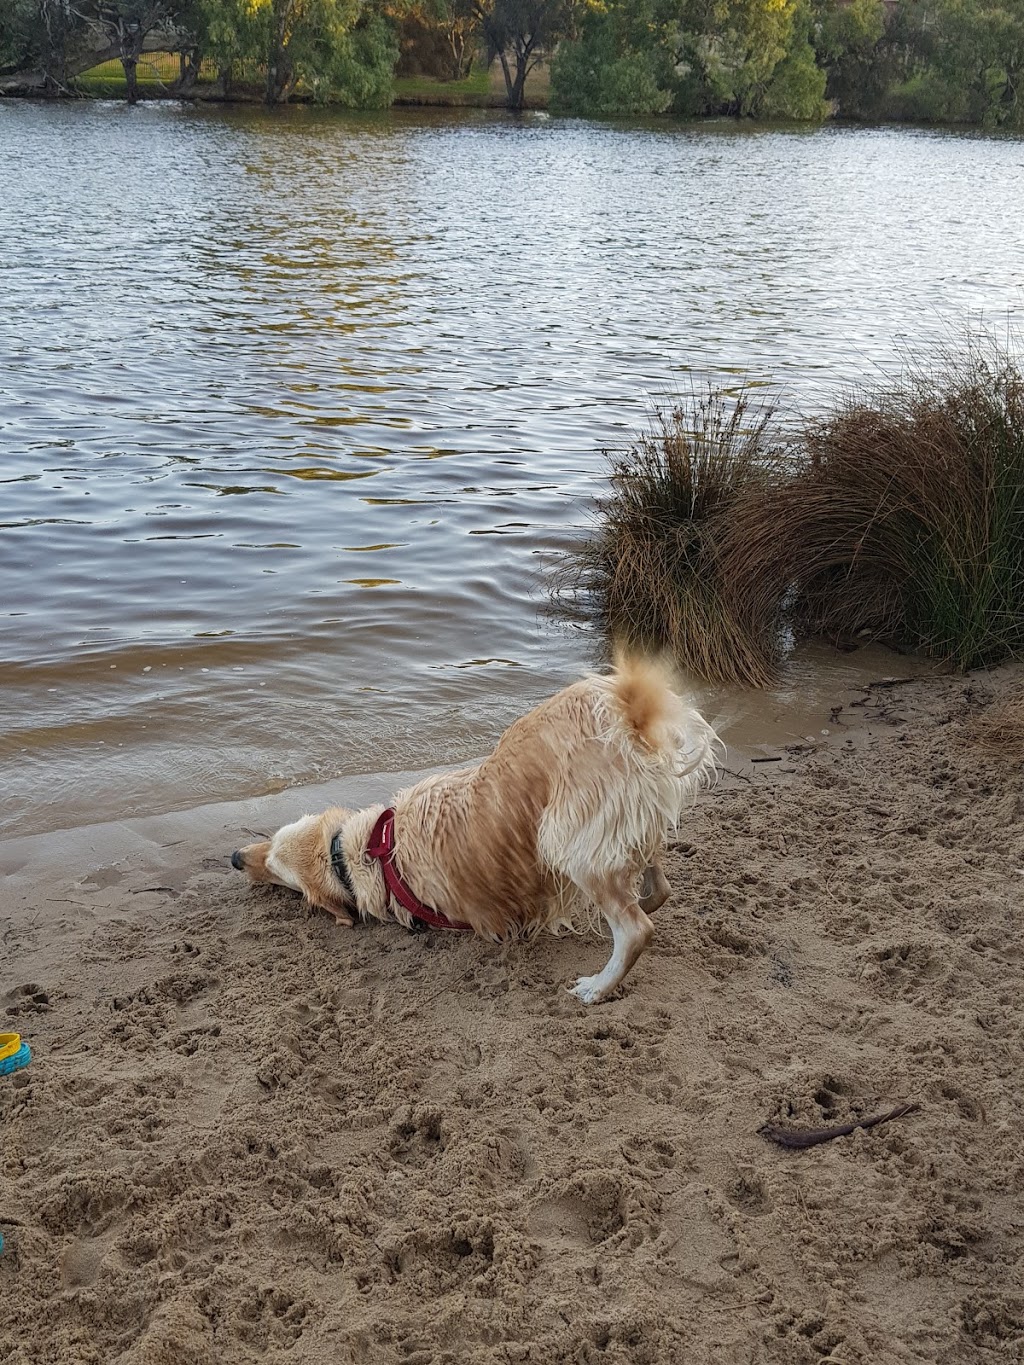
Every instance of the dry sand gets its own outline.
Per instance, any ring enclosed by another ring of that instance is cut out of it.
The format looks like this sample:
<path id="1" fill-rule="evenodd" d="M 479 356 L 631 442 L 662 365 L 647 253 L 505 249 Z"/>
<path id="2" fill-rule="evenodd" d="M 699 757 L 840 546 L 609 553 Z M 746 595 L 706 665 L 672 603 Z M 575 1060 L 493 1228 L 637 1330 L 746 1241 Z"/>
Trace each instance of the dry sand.
<path id="1" fill-rule="evenodd" d="M 249 890 L 225 861 L 246 823 L 264 828 L 308 802 L 302 797 L 0 844 L 3 893 L 0 1019 L 31 1040 L 33 1065 L 0 1081 L 0 1360 L 13 1364 L 231 1365 L 235 1362 L 659 1365 L 663 1362 L 943 1362 L 954 1365 L 1024 1359 L 1024 1174 L 1021 1133 L 1024 834 L 1021 753 L 979 746 L 985 715 L 1024 685 L 1019 672 L 874 688 L 840 713 L 820 746 L 742 769 L 688 818 L 668 868 L 674 888 L 653 944 L 616 1000 L 587 1010 L 562 988 L 605 960 L 599 940 L 567 937 L 502 950 L 457 937 L 380 927 L 343 931 L 286 892 Z M 915 1099 L 921 1112 L 803 1153 L 775 1149 L 756 1133 L 766 1119 L 820 1126 L 865 1114 Z"/>

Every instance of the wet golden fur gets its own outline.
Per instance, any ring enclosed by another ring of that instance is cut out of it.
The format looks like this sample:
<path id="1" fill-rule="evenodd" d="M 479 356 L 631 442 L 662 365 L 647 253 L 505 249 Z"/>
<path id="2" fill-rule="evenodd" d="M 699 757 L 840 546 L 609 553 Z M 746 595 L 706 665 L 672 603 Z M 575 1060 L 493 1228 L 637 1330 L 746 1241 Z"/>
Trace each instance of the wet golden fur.
<path id="1" fill-rule="evenodd" d="M 605 997 L 622 981 L 654 931 L 649 915 L 667 898 L 668 887 L 658 861 L 668 832 L 698 788 L 714 779 L 716 738 L 710 726 L 672 690 L 665 672 L 651 661 L 621 661 L 611 675 L 589 677 L 570 685 L 513 724 L 480 765 L 427 778 L 395 796 L 395 860 L 398 871 L 419 900 L 491 939 L 572 924 L 596 909 L 612 929 L 613 955 L 603 972 L 577 982 L 573 992 L 588 1004 Z M 410 923 L 408 914 L 387 893 L 379 865 L 364 854 L 371 831 L 384 806 L 354 812 L 338 807 L 285 826 L 271 840 L 238 850 L 231 860 L 255 881 L 290 886 L 349 926 L 355 915 Z M 331 868 L 330 845 L 339 830 L 354 900 Z"/>

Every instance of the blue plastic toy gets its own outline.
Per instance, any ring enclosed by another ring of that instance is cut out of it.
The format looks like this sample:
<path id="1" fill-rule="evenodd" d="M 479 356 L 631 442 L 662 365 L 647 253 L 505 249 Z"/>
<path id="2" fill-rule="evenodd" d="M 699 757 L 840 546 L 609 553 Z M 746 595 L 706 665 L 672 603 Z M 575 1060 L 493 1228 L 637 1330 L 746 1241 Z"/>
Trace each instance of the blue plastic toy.
<path id="1" fill-rule="evenodd" d="M 31 1060 L 31 1052 L 28 1044 L 22 1041 L 18 1033 L 0 1033 L 0 1076 L 8 1074 L 27 1066 Z"/>

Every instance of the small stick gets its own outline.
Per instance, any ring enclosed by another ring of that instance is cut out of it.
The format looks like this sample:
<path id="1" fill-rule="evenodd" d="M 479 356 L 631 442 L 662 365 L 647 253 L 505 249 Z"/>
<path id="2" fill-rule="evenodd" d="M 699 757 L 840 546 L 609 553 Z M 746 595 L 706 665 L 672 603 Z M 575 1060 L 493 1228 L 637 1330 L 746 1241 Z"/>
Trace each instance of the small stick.
<path id="1" fill-rule="evenodd" d="M 764 1138 L 786 1148 L 805 1149 L 852 1133 L 858 1128 L 869 1128 L 919 1110 L 919 1103 L 906 1103 L 880 1114 L 855 1122 L 819 1129 L 789 1129 L 770 1124 L 763 1125 L 758 1131 Z"/>
<path id="2" fill-rule="evenodd" d="M 749 784 L 752 780 L 752 778 L 742 773 L 734 771 L 725 767 L 718 767 L 718 771 L 732 777 L 743 780 Z"/>
<path id="3" fill-rule="evenodd" d="M 781 762 L 781 756 L 766 756 L 762 757 L 752 757 L 749 761 L 753 764 Z"/>

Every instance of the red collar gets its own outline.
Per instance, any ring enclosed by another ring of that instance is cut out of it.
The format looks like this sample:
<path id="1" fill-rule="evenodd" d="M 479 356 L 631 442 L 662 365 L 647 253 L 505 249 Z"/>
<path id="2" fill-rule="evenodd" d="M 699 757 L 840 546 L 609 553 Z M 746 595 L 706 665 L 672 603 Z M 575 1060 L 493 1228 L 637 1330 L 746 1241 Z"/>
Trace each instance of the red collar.
<path id="1" fill-rule="evenodd" d="M 382 812 L 371 833 L 366 852 L 368 857 L 379 860 L 386 887 L 392 896 L 415 918 L 436 928 L 467 932 L 473 932 L 471 926 L 460 922 L 450 920 L 442 913 L 423 905 L 402 879 L 394 863 L 394 826 L 395 812 L 391 807 Z"/>

